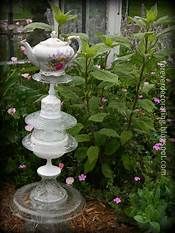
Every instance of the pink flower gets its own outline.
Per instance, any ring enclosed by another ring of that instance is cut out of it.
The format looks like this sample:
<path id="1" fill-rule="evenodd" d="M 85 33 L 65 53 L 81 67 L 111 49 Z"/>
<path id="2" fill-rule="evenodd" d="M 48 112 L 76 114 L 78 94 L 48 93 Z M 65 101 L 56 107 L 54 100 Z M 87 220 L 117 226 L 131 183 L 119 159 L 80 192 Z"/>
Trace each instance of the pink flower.
<path id="1" fill-rule="evenodd" d="M 117 198 L 116 196 L 113 200 L 117 205 L 121 203 L 121 198 L 117 196 Z"/>
<path id="2" fill-rule="evenodd" d="M 134 179 L 136 182 L 141 180 L 141 178 L 137 176 L 135 176 Z"/>
<path id="3" fill-rule="evenodd" d="M 33 126 L 31 125 L 26 125 L 25 128 L 25 130 L 31 132 L 33 130 Z"/>
<path id="4" fill-rule="evenodd" d="M 62 69 L 63 69 L 64 65 L 62 63 L 59 63 L 55 64 L 55 69 L 58 71 Z"/>
<path id="5" fill-rule="evenodd" d="M 154 97 L 153 100 L 155 104 L 160 104 L 160 99 L 156 97 Z"/>
<path id="6" fill-rule="evenodd" d="M 17 59 L 18 61 L 17 57 L 11 57 L 11 60 L 13 64 L 17 63 Z"/>
<path id="7" fill-rule="evenodd" d="M 32 19 L 28 18 L 30 19 L 26 19 L 26 23 L 28 24 L 32 23 Z"/>
<path id="8" fill-rule="evenodd" d="M 18 168 L 21 169 L 26 169 L 28 167 L 24 164 L 20 164 Z"/>
<path id="9" fill-rule="evenodd" d="M 14 116 L 16 112 L 16 108 L 11 107 L 11 109 L 10 107 L 7 111 L 8 114 Z"/>
<path id="10" fill-rule="evenodd" d="M 158 151 L 161 149 L 162 143 L 157 143 L 153 146 L 153 150 Z"/>
<path id="11" fill-rule="evenodd" d="M 21 74 L 22 77 L 28 80 L 32 79 L 31 78 L 31 75 L 29 73 L 28 73 Z"/>
<path id="12" fill-rule="evenodd" d="M 86 179 L 86 175 L 84 174 L 82 174 L 78 176 L 79 181 L 85 181 Z"/>
<path id="13" fill-rule="evenodd" d="M 66 180 L 66 184 L 68 185 L 72 185 L 74 182 L 74 178 L 72 177 L 67 177 Z"/>
<path id="14" fill-rule="evenodd" d="M 64 168 L 64 163 L 59 163 L 58 166 L 61 170 Z"/>

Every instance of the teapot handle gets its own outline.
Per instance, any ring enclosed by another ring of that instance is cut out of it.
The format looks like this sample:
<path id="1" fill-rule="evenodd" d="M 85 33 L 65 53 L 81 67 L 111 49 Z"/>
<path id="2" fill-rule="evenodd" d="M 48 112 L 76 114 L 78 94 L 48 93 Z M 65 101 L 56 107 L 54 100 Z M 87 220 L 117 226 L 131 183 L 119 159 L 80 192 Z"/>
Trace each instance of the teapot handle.
<path id="1" fill-rule="evenodd" d="M 69 45 L 72 41 L 72 39 L 77 40 L 79 47 L 77 51 L 73 57 L 73 59 L 77 57 L 77 56 L 81 51 L 81 49 L 82 45 L 81 40 L 79 36 L 70 36 L 69 35 L 68 40 Z"/>

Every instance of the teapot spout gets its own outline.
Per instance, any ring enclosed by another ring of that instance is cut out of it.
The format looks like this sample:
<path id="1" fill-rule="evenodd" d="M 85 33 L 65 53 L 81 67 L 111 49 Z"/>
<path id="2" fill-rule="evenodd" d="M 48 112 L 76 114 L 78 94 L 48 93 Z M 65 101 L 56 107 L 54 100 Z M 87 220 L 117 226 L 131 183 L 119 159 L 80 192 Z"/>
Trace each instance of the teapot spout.
<path id="1" fill-rule="evenodd" d="M 37 60 L 35 54 L 34 56 L 32 48 L 26 40 L 23 40 L 20 42 L 23 47 L 24 45 L 25 50 L 24 48 L 24 53 L 28 58 L 34 65 L 39 66 L 39 64 Z"/>

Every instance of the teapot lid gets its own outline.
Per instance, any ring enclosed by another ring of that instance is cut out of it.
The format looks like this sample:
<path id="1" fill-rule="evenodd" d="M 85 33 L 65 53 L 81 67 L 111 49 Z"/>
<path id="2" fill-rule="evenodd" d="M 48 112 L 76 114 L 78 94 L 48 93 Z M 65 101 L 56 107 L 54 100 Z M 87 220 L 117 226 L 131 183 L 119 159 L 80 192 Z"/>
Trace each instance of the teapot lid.
<path id="1" fill-rule="evenodd" d="M 52 31 L 51 36 L 50 38 L 45 40 L 45 41 L 40 42 L 39 44 L 50 47 L 55 47 L 68 45 L 68 42 L 65 42 L 57 38 L 57 35 L 55 31 Z"/>

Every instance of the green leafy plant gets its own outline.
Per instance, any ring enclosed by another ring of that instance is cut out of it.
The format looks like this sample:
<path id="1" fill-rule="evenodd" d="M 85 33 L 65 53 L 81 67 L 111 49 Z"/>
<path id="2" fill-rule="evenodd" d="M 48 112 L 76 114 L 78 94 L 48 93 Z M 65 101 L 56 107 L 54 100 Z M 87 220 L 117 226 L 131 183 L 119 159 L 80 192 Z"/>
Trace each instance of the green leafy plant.
<path id="1" fill-rule="evenodd" d="M 141 228 L 142 229 L 147 231 L 145 232 L 154 232 L 156 233 L 166 229 L 171 223 L 172 219 L 169 219 L 167 215 L 168 214 L 167 209 L 171 199 L 172 199 L 172 193 L 173 189 L 169 178 L 164 178 L 164 177 L 155 183 L 155 182 L 144 183 L 144 187 L 140 188 L 135 192 L 131 193 L 129 196 L 130 207 L 126 210 L 127 214 L 135 220 Z M 172 189 L 169 188 L 171 187 Z"/>

